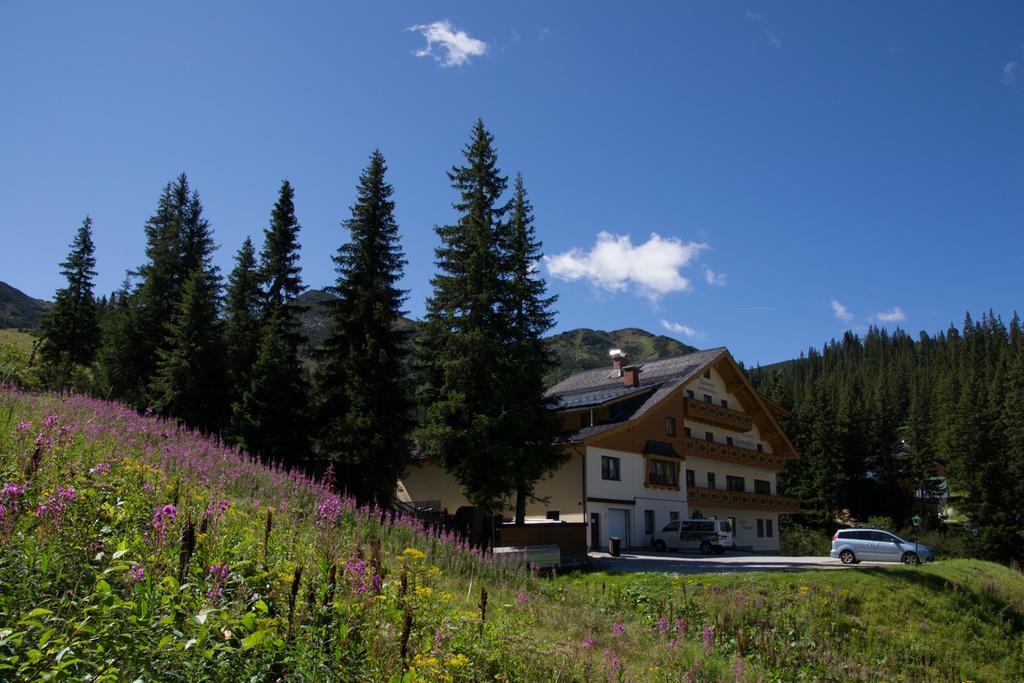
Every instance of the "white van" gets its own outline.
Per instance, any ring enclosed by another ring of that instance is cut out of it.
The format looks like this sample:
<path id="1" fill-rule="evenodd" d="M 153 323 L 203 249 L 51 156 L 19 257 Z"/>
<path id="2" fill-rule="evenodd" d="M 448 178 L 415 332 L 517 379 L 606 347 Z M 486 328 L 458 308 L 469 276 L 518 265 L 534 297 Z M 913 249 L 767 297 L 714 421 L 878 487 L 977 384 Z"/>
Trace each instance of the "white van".
<path id="1" fill-rule="evenodd" d="M 661 533 L 655 536 L 652 541 L 653 548 L 658 551 L 673 550 L 699 550 L 700 552 L 722 554 L 727 549 L 734 548 L 734 531 L 732 523 L 726 519 L 688 519 L 686 520 L 674 520 L 664 527 Z"/>

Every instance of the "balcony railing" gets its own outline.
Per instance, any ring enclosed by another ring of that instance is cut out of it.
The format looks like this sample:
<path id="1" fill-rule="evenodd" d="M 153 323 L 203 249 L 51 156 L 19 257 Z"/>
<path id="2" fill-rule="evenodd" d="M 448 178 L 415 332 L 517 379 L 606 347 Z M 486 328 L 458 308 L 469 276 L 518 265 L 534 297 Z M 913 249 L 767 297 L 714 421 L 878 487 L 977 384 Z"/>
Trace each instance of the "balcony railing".
<path id="1" fill-rule="evenodd" d="M 742 433 L 749 432 L 753 426 L 751 417 L 743 412 L 692 398 L 686 397 L 684 401 L 684 415 L 688 418 L 721 426 Z"/>
<path id="2" fill-rule="evenodd" d="M 772 511 L 782 513 L 794 513 L 799 511 L 799 501 L 795 498 L 784 496 L 772 495 L 688 486 L 687 490 L 688 504 L 691 509 L 696 506 L 725 507 L 736 507 Z"/>
<path id="3" fill-rule="evenodd" d="M 683 437 L 685 457 L 699 457 L 776 470 L 783 470 L 786 458 L 781 456 L 754 450 L 687 437 Z"/>

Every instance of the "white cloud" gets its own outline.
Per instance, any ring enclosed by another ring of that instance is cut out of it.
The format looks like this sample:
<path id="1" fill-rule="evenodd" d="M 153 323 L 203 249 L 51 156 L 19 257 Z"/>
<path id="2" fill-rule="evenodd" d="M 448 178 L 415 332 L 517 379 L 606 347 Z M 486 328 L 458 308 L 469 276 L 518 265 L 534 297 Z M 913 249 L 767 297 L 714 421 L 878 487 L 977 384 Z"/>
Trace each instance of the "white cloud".
<path id="1" fill-rule="evenodd" d="M 703 268 L 707 284 L 715 286 L 726 286 L 728 281 L 727 274 L 723 273 L 716 273 L 705 265 Z"/>
<path id="2" fill-rule="evenodd" d="M 416 57 L 431 56 L 444 67 L 461 66 L 469 63 L 470 58 L 483 55 L 487 52 L 488 46 L 485 42 L 471 37 L 464 31 L 458 30 L 447 20 L 440 20 L 429 24 L 412 26 L 407 30 L 421 33 L 427 41 L 426 47 L 415 52 Z M 438 51 L 434 51 L 435 46 L 439 47 Z"/>
<path id="3" fill-rule="evenodd" d="M 854 319 L 854 315 L 836 299 L 832 299 L 830 303 L 836 318 L 845 322 L 850 322 Z"/>
<path id="4" fill-rule="evenodd" d="M 683 335 L 687 337 L 694 337 L 698 336 L 698 332 L 691 327 L 687 325 L 676 322 L 672 322 L 663 319 L 661 322 L 662 327 L 666 330 L 673 333 Z"/>
<path id="5" fill-rule="evenodd" d="M 761 19 L 762 15 L 753 11 L 747 10 L 745 13 L 746 18 L 751 21 L 756 21 Z"/>
<path id="6" fill-rule="evenodd" d="M 1016 61 L 1011 61 L 1004 65 L 1002 72 L 1002 82 L 1008 85 L 1014 82 L 1017 77 L 1016 68 L 1017 70 L 1017 65 Z"/>
<path id="7" fill-rule="evenodd" d="M 771 44 L 776 48 L 780 48 L 782 44 L 781 42 L 774 32 L 769 30 L 765 30 L 764 33 L 768 38 Z"/>
<path id="8" fill-rule="evenodd" d="M 633 291 L 655 303 L 668 293 L 691 290 L 690 280 L 680 273 L 681 269 L 691 264 L 701 251 L 710 248 L 706 243 L 685 242 L 675 237 L 664 238 L 653 232 L 645 243 L 634 245 L 628 235 L 615 235 L 603 231 L 598 234 L 596 244 L 588 251 L 574 248 L 561 254 L 544 257 L 550 276 L 567 281 L 586 280 L 595 286 L 610 292 Z"/>
<path id="9" fill-rule="evenodd" d="M 901 307 L 897 306 L 890 310 L 878 313 L 873 317 L 880 322 L 897 322 L 906 320 L 906 316 Z"/>

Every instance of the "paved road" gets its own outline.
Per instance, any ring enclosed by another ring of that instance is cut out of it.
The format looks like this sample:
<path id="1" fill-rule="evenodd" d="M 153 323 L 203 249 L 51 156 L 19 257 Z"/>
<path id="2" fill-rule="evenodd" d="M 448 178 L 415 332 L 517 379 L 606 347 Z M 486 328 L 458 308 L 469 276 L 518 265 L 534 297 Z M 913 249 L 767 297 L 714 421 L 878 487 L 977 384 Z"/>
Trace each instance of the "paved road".
<path id="1" fill-rule="evenodd" d="M 773 555 L 762 555 L 738 551 L 730 551 L 721 556 L 700 554 L 646 551 L 627 551 L 617 558 L 602 552 L 591 552 L 590 557 L 596 569 L 609 572 L 666 572 L 683 574 L 751 572 L 756 571 L 792 571 L 826 569 L 842 569 L 849 568 L 837 559 L 819 556 L 799 557 L 788 557 Z M 864 562 L 856 566 L 880 565 L 884 563 Z"/>

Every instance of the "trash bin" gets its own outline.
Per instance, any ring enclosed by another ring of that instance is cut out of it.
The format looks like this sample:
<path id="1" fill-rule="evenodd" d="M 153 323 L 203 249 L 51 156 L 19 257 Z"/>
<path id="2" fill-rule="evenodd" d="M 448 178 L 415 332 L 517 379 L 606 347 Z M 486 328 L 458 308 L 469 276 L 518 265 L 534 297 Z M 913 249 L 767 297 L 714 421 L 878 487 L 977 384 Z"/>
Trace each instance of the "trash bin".
<path id="1" fill-rule="evenodd" d="M 609 552 L 611 556 L 615 557 L 619 557 L 621 554 L 621 539 L 618 537 L 609 537 Z"/>

